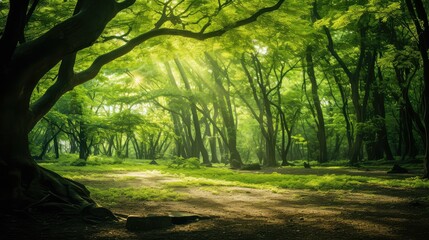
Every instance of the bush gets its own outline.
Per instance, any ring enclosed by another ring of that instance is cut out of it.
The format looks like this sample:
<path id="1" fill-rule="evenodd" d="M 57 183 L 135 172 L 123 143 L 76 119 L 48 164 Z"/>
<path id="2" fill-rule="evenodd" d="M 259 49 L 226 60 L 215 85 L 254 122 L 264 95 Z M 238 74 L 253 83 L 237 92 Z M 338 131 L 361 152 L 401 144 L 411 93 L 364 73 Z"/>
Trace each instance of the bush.
<path id="1" fill-rule="evenodd" d="M 200 167 L 200 162 L 198 158 L 194 157 L 185 159 L 186 158 L 180 157 L 175 157 L 168 165 L 168 167 L 173 168 L 178 168 L 195 169 L 199 169 Z"/>
<path id="2" fill-rule="evenodd" d="M 82 159 L 78 159 L 70 163 L 71 166 L 86 166 L 87 163 L 86 160 Z"/>
<path id="3" fill-rule="evenodd" d="M 92 155 L 88 157 L 87 164 L 90 165 L 96 165 L 94 166 L 103 165 L 121 164 L 123 163 L 125 159 L 120 158 L 116 157 L 110 157 L 98 155 L 94 156 Z"/>

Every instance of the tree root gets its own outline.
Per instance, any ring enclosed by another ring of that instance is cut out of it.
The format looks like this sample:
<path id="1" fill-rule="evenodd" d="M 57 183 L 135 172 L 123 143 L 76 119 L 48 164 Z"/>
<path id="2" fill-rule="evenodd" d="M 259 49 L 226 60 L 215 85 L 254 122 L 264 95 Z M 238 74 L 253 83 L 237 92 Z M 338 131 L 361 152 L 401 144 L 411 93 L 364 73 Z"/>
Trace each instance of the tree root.
<path id="1" fill-rule="evenodd" d="M 5 202 L 3 211 L 14 212 L 24 212 L 30 214 L 34 211 L 40 212 L 55 213 L 70 216 L 79 216 L 85 221 L 92 223 L 103 221 L 119 220 L 111 211 L 98 205 L 90 196 L 90 192 L 84 185 L 70 179 L 65 178 L 52 171 L 35 164 L 30 168 L 18 168 L 8 169 L 10 173 L 6 176 L 12 176 L 14 179 L 6 179 L 14 181 L 14 189 L 9 193 L 4 194 L 7 198 L 2 197 L 1 202 Z"/>

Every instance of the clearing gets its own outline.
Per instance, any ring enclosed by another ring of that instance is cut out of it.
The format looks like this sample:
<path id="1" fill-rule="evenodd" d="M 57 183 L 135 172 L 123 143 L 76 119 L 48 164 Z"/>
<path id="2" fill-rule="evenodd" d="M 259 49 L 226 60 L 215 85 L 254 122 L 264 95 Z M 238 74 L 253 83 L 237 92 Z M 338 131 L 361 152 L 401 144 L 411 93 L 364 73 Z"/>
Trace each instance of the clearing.
<path id="1" fill-rule="evenodd" d="M 210 218 L 183 225 L 176 225 L 166 228 L 147 231 L 128 231 L 125 227 L 125 219 L 118 222 L 108 223 L 88 224 L 75 218 L 54 214 L 48 218 L 43 218 L 36 213 L 29 215 L 23 214 L 22 218 L 5 220 L 8 216 L 3 216 L 2 222 L 6 221 L 6 239 L 118 239 L 122 240 L 145 239 L 226 239 L 365 239 L 429 239 L 429 217 L 428 192 L 427 188 L 408 188 L 374 185 L 356 188 L 318 190 L 273 188 L 247 185 L 237 185 L 233 182 L 209 180 L 155 170 L 102 172 L 102 175 L 83 175 L 76 179 L 92 188 L 122 188 L 127 189 L 147 187 L 159 192 L 166 191 L 174 194 L 165 200 L 159 199 L 155 201 L 123 196 L 98 199 L 102 204 L 107 206 L 114 212 L 123 215 L 166 215 L 173 212 L 186 212 Z M 279 168 L 258 171 L 259 174 L 269 174 L 276 171 L 276 176 L 282 175 L 315 176 L 331 176 L 344 174 L 382 179 L 400 180 L 410 178 L 417 174 L 387 174 L 382 170 L 328 169 Z M 243 171 L 242 176 L 256 173 Z M 94 198 L 101 197 L 102 193 L 94 194 Z"/>

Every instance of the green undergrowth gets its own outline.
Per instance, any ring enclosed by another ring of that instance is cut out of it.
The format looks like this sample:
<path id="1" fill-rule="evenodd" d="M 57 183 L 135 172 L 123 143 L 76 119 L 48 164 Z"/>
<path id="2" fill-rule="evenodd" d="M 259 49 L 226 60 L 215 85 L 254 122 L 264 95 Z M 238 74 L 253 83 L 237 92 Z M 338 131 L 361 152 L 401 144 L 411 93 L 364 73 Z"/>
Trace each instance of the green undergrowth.
<path id="1" fill-rule="evenodd" d="M 209 174 L 204 177 L 199 174 L 188 174 L 180 173 L 184 179 L 182 182 L 174 183 L 167 183 L 171 186 L 215 186 L 236 186 L 257 188 L 270 189 L 275 191 L 275 188 L 286 189 L 298 189 L 321 190 L 353 190 L 366 189 L 370 187 L 388 187 L 411 188 L 429 188 L 429 181 L 413 177 L 402 179 L 385 179 L 374 177 L 362 176 L 358 176 L 327 174 L 321 176 L 309 174 L 307 175 L 300 175 L 273 173 L 270 174 L 244 173 L 230 171 L 232 172 L 228 174 L 219 174 L 213 175 Z M 183 177 L 192 175 L 199 178 L 189 179 Z"/>
<path id="2" fill-rule="evenodd" d="M 108 180 L 108 173 L 115 173 L 117 174 L 136 171 L 140 172 L 157 170 L 164 174 L 168 174 L 177 177 L 181 181 L 164 183 L 167 187 L 174 188 L 196 186 L 235 186 L 270 189 L 276 192 L 276 189 L 298 189 L 321 190 L 353 190 L 366 189 L 370 187 L 420 188 L 429 188 L 429 181 L 413 177 L 393 179 L 374 176 L 356 175 L 350 175 L 344 174 L 345 167 L 339 166 L 317 167 L 310 169 L 304 174 L 293 174 L 294 168 L 298 171 L 303 169 L 298 167 L 286 167 L 292 170 L 286 174 L 283 174 L 275 172 L 271 173 L 254 172 L 248 171 L 245 172 L 232 170 L 220 165 L 212 167 L 186 168 L 169 167 L 168 164 L 150 165 L 148 161 L 125 160 L 122 164 L 87 165 L 82 167 L 66 165 L 58 163 L 42 163 L 43 166 L 75 180 Z M 329 174 L 317 175 L 311 173 L 323 168 L 330 169 Z M 117 176 L 114 181 L 127 181 L 136 177 L 121 178 Z M 343 170 L 342 174 L 335 174 L 336 169 Z"/>
<path id="3" fill-rule="evenodd" d="M 118 205 L 122 202 L 135 201 L 179 201 L 187 198 L 186 194 L 179 193 L 171 189 L 165 188 L 157 188 L 143 187 L 133 188 L 129 187 L 125 188 L 101 188 L 93 187 L 89 186 L 88 188 L 91 192 L 91 196 L 99 203 L 104 206 L 113 206 Z"/>

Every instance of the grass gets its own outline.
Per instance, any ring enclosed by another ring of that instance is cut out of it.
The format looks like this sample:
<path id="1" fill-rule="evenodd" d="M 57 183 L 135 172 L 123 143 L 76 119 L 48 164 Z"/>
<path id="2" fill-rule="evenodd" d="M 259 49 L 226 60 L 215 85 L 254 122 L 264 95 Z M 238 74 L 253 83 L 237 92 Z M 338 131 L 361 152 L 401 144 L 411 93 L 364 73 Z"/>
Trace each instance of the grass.
<path id="1" fill-rule="evenodd" d="M 223 171 L 217 172 L 214 170 L 217 174 L 207 174 L 203 177 L 200 173 L 186 172 L 188 173 L 180 173 L 185 176 L 199 177 L 192 180 L 186 180 L 182 183 L 170 183 L 170 185 L 178 185 L 182 184 L 185 186 L 205 186 L 209 185 L 216 186 L 236 186 L 271 189 L 275 188 L 286 189 L 297 189 L 320 190 L 355 190 L 362 189 L 374 186 L 383 187 L 418 188 L 429 188 L 429 181 L 420 179 L 415 177 L 402 179 L 386 179 L 374 177 L 345 175 L 327 174 L 321 176 L 312 174 L 304 175 L 282 174 L 276 172 L 269 174 L 247 173 L 235 172 L 230 169 L 228 174 Z M 205 172 L 213 173 L 213 169 Z"/>
<path id="2" fill-rule="evenodd" d="M 271 173 L 266 173 L 246 171 L 235 171 L 220 165 L 213 167 L 188 168 L 170 167 L 168 162 L 158 165 L 150 165 L 148 161 L 126 159 L 119 163 L 110 160 L 106 161 L 97 158 L 97 162 L 102 164 L 88 164 L 84 166 L 70 166 L 60 159 L 58 162 L 41 163 L 41 165 L 71 179 L 82 181 L 89 186 L 94 198 L 105 205 L 110 206 L 126 200 L 157 201 L 178 201 L 186 198 L 186 196 L 175 191 L 178 188 L 197 187 L 215 193 L 219 193 L 219 187 L 240 187 L 266 189 L 275 192 L 285 189 L 300 189 L 326 191 L 337 190 L 364 190 L 370 188 L 392 188 L 413 189 L 418 188 L 429 189 L 429 181 L 417 177 L 399 178 L 387 178 L 362 174 L 343 174 L 348 170 L 357 170 L 349 167 L 329 165 L 325 166 L 315 166 L 311 169 L 307 169 L 303 174 L 302 167 L 298 166 L 284 168 L 291 173 L 283 174 L 275 172 Z M 120 173 L 133 172 L 156 171 L 180 179 L 176 181 L 163 183 L 159 188 L 145 187 L 131 188 L 133 187 L 121 188 L 121 182 L 127 183 L 138 178 L 134 176 L 120 176 Z M 387 165 L 367 165 L 373 169 L 388 169 Z M 314 174 L 320 170 L 324 170 L 329 174 Z M 72 162 L 68 156 L 68 163 Z M 298 175 L 293 173 L 301 171 Z"/>
<path id="3" fill-rule="evenodd" d="M 159 188 L 150 188 L 146 187 L 132 188 L 131 187 L 125 188 L 105 188 L 88 187 L 91 193 L 91 196 L 98 202 L 104 206 L 112 206 L 120 204 L 120 203 L 132 200 L 135 201 L 178 201 L 186 199 L 186 195 L 182 193 L 179 193 L 171 189 Z"/>

